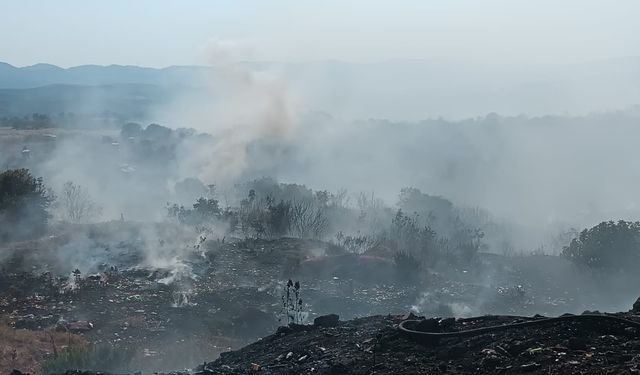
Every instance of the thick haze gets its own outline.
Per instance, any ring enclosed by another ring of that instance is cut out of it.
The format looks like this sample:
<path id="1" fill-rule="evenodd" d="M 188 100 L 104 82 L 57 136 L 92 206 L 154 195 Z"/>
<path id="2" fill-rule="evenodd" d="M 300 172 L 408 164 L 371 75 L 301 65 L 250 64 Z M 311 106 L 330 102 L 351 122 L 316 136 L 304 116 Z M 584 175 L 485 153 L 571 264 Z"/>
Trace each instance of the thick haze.
<path id="1" fill-rule="evenodd" d="M 105 197 L 106 215 L 159 219 L 176 182 L 195 176 L 207 184 L 231 185 L 238 181 L 265 176 L 325 189 L 374 192 L 392 205 L 401 186 L 414 186 L 430 194 L 440 195 L 466 206 L 481 206 L 499 217 L 528 227 L 526 246 L 534 245 L 547 229 L 579 228 L 607 219 L 637 219 L 638 153 L 635 146 L 640 98 L 640 3 L 633 1 L 545 1 L 509 1 L 325 1 L 321 2 L 203 1 L 177 2 L 138 1 L 70 2 L 3 1 L 0 28 L 0 60 L 15 66 L 0 64 L 0 117 L 36 113 L 119 114 L 108 129 L 113 137 L 124 122 L 156 123 L 173 128 L 191 128 L 213 136 L 186 140 L 178 145 L 167 164 L 148 166 L 134 165 L 138 172 L 126 185 L 116 178 L 131 162 L 124 153 L 108 157 L 95 147 L 69 142 L 46 162 L 44 175 L 58 185 L 71 178 Z M 154 175 L 152 195 L 136 179 L 153 181 L 142 174 Z M 137 66 L 164 67 L 174 65 L 191 65 L 164 69 L 144 69 Z M 77 157 L 94 153 L 95 160 Z"/>
<path id="2" fill-rule="evenodd" d="M 196 231 L 217 236 L 261 237 L 266 230 L 259 218 L 273 218 L 272 209 L 310 224 L 300 230 L 290 218 L 285 230 L 271 230 L 267 237 L 294 236 L 324 240 L 362 236 L 383 240 L 398 222 L 411 223 L 416 238 L 432 238 L 426 243 L 397 242 L 393 250 L 434 248 L 448 256 L 459 250 L 462 258 L 483 251 L 506 254 L 547 252 L 558 254 L 579 231 L 607 220 L 640 220 L 640 39 L 640 1 L 523 1 L 515 0 L 313 1 L 64 1 L 0 1 L 0 165 L 3 170 L 27 168 L 60 198 L 50 209 L 54 221 L 118 226 L 138 222 L 143 233 L 137 237 L 147 266 L 173 269 L 170 278 L 193 271 L 185 257 L 202 243 L 193 244 Z M 78 267 L 95 270 L 102 263 L 103 246 L 92 246 L 91 231 L 80 232 L 57 257 L 64 268 L 81 249 L 91 248 L 97 255 Z M 81 220 L 68 215 L 73 190 L 92 208 Z M 194 226 L 166 247 L 159 233 L 165 225 L 179 227 Z M 494 278 L 493 271 L 481 277 L 488 283 Z M 439 236 L 422 231 L 426 224 Z"/>
<path id="3" fill-rule="evenodd" d="M 347 1 L 333 0 L 318 2 L 278 1 L 202 1 L 160 2 L 151 0 L 81 1 L 2 0 L 0 20 L 0 52 L 3 61 L 19 66 L 45 62 L 66 67 L 84 64 L 162 66 L 203 64 L 209 62 L 208 45 L 218 39 L 242 41 L 252 47 L 234 57 L 243 60 L 265 60 L 280 61 L 339 60 L 351 62 L 369 62 L 399 59 L 430 59 L 497 63 L 571 63 L 622 57 L 640 54 L 640 25 L 637 21 L 640 3 L 632 0 L 608 1 L 578 0 L 557 1 L 549 0 L 527 1 L 497 0 L 411 1 Z"/>

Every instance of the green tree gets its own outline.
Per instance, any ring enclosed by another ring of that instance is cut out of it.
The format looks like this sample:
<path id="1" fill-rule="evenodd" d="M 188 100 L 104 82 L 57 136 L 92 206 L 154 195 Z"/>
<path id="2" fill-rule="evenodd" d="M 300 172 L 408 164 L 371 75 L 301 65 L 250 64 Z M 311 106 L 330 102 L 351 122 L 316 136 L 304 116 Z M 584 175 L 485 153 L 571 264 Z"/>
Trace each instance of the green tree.
<path id="1" fill-rule="evenodd" d="M 137 123 L 131 122 L 124 124 L 121 129 L 120 135 L 122 139 L 128 139 L 130 138 L 139 139 L 141 135 L 143 130 L 141 125 Z"/>
<path id="2" fill-rule="evenodd" d="M 629 222 L 621 220 L 617 222 L 611 221 L 603 222 L 589 229 L 584 230 L 567 246 L 563 247 L 562 255 L 579 264 L 587 265 L 595 268 L 625 270 L 633 270 L 640 262 L 640 222 Z"/>
<path id="3" fill-rule="evenodd" d="M 0 173 L 0 240 L 6 241 L 10 240 L 25 239 L 43 234 L 46 228 L 49 217 L 48 209 L 53 200 L 53 195 L 46 189 L 41 178 L 34 178 L 27 169 L 15 169 Z"/>

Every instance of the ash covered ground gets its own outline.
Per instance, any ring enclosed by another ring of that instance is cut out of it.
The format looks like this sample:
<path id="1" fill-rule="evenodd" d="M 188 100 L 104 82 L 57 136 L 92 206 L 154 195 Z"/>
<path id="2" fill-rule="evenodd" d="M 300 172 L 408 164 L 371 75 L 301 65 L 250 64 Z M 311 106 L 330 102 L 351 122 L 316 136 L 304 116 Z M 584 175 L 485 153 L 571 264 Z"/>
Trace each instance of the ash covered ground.
<path id="1" fill-rule="evenodd" d="M 219 355 L 259 340 L 250 346 L 204 366 L 214 373 L 245 373 L 254 362 L 266 373 L 312 373 L 320 370 L 331 373 L 385 373 L 433 371 L 437 372 L 516 371 L 529 369 L 583 372 L 612 356 L 599 347 L 606 344 L 609 352 L 615 351 L 615 362 L 609 366 L 618 370 L 617 363 L 635 369 L 634 342 L 629 331 L 603 332 L 567 324 L 483 336 L 458 343 L 453 339 L 438 347 L 424 347 L 399 334 L 395 328 L 401 314 L 411 311 L 430 317 L 472 316 L 486 314 L 524 315 L 573 313 L 632 303 L 631 291 L 606 297 L 612 282 L 603 283 L 592 275 L 568 282 L 557 275 L 575 266 L 559 257 L 545 256 L 506 257 L 479 253 L 473 267 L 441 270 L 434 266 L 409 284 L 399 273 L 392 254 L 378 244 L 357 255 L 334 243 L 293 238 L 265 239 L 210 238 L 192 229 L 168 224 L 147 224 L 118 221 L 102 224 L 61 227 L 59 234 L 36 241 L 15 242 L 3 249 L 4 257 L 0 279 L 0 313 L 11 327 L 41 332 L 57 331 L 80 336 L 92 343 L 130 349 L 134 353 L 124 369 L 163 372 L 194 369 L 199 363 L 209 363 Z M 318 316 L 335 313 L 343 320 L 357 319 L 332 328 L 297 327 L 268 336 L 287 323 L 310 324 Z M 65 275 L 58 256 L 68 246 L 77 242 L 77 233 L 82 233 L 83 245 L 92 250 L 76 255 L 82 259 L 71 261 Z M 173 256 L 155 264 L 148 263 L 149 232 L 154 234 L 152 246 L 157 250 L 182 245 L 167 252 Z M 288 279 L 299 281 L 300 305 L 288 306 L 285 299 Z M 44 358 L 53 359 L 55 350 L 65 351 L 66 342 L 52 342 Z M 584 343 L 583 353 L 566 349 L 568 340 L 576 338 Z M 96 272 L 83 271 L 74 264 L 83 264 Z M 375 351 L 378 363 L 372 364 Z"/>
<path id="2" fill-rule="evenodd" d="M 128 122 L 136 117 L 123 113 L 84 115 L 70 113 L 13 115 L 0 119 L 0 235 L 0 372 L 64 373 L 69 369 L 118 373 L 186 371 L 192 373 L 267 373 L 546 372 L 636 371 L 635 314 L 625 313 L 630 322 L 561 320 L 516 330 L 500 330 L 429 345 L 397 329 L 406 313 L 424 316 L 428 331 L 463 331 L 467 328 L 512 324 L 570 313 L 627 311 L 640 293 L 640 222 L 627 221 L 638 217 L 632 157 L 619 158 L 618 150 L 635 150 L 638 109 L 584 116 L 507 117 L 494 114 L 460 121 L 436 119 L 419 122 L 377 120 L 346 122 L 321 112 L 294 115 L 278 82 L 242 68 L 238 104 L 223 107 L 246 109 L 244 91 L 257 95 L 256 102 L 272 103 L 237 125 L 207 120 L 201 130 Z M 314 319 L 337 313 L 343 323 L 329 326 L 313 325 Z M 606 188 L 587 181 L 608 181 Z"/>

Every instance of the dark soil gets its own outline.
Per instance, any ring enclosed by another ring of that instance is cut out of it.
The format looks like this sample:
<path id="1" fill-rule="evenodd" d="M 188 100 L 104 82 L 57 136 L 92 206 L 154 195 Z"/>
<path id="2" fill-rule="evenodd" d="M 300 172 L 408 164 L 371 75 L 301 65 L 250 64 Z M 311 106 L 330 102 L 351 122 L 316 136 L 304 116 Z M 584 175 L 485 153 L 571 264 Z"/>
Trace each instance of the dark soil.
<path id="1" fill-rule="evenodd" d="M 225 352 L 216 361 L 200 365 L 192 372 L 199 375 L 220 374 L 399 374 L 631 374 L 640 372 L 640 336 L 638 330 L 609 322 L 593 323 L 566 321 L 530 328 L 514 329 L 459 339 L 453 338 L 427 344 L 416 342 L 398 330 L 397 326 L 405 317 L 388 315 L 367 317 L 344 322 L 332 327 L 310 325 L 281 327 L 276 333 L 236 351 Z M 524 320 L 508 316 L 486 316 L 469 319 L 435 321 L 448 331 L 452 331 L 513 323 Z M 640 316 L 630 312 L 615 315 L 640 322 Z M 65 375 L 96 375 L 90 372 L 69 371 Z"/>
<path id="2" fill-rule="evenodd" d="M 558 275 L 567 274 L 571 267 L 555 257 L 507 258 L 487 255 L 471 268 L 428 272 L 420 284 L 408 286 L 396 281 L 393 263 L 377 256 L 348 254 L 327 243 L 286 238 L 277 240 L 209 241 L 182 253 L 180 264 L 191 271 L 169 283 L 171 269 L 139 267 L 142 256 L 134 240 L 106 242 L 96 250 L 104 259 L 107 274 L 110 266 L 118 266 L 104 285 L 86 281 L 74 291 L 63 290 L 69 280 L 31 266 L 38 263 L 30 258 L 58 250 L 57 245 L 26 243 L 0 264 L 0 316 L 13 327 L 33 330 L 71 328 L 91 342 L 128 346 L 137 350 L 134 366 L 148 372 L 177 370 L 222 357 L 201 367 L 199 372 L 219 374 L 244 374 L 258 371 L 262 374 L 522 373 L 608 373 L 635 372 L 640 360 L 640 339 L 624 327 L 567 322 L 441 342 L 425 346 L 399 333 L 395 326 L 401 319 L 396 316 L 412 309 L 430 317 L 481 314 L 555 315 L 624 304 L 634 283 L 615 287 L 586 276 L 558 281 Z M 282 310 L 283 285 L 289 277 L 301 282 L 307 324 L 323 314 L 338 313 L 345 321 L 335 326 L 330 318 L 321 327 L 297 326 L 274 333 Z M 450 330 L 509 323 L 517 319 L 509 317 L 446 321 Z M 489 283 L 477 275 L 494 274 Z M 121 232 L 115 223 L 113 231 Z"/>
<path id="3" fill-rule="evenodd" d="M 549 374 L 605 374 L 636 373 L 640 371 L 640 337 L 635 329 L 609 323 L 601 324 L 562 322 L 531 328 L 514 329 L 496 333 L 461 339 L 449 339 L 427 345 L 417 343 L 397 330 L 397 325 L 403 318 L 398 316 L 375 316 L 340 323 L 337 327 L 294 327 L 280 331 L 240 350 L 223 354 L 217 361 L 199 367 L 200 373 L 215 374 L 245 374 L 259 367 L 261 374 L 460 374 L 528 373 Z M 515 318 L 487 316 L 472 320 L 447 321 L 449 331 L 516 322 Z M 631 314 L 618 314 L 627 318 L 640 320 L 638 316 Z"/>

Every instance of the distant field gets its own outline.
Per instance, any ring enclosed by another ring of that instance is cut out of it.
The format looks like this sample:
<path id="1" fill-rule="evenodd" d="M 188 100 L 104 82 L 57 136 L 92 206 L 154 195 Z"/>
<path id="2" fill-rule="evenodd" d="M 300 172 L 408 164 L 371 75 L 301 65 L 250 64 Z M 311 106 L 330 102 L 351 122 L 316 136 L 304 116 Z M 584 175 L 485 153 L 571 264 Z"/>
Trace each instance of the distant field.
<path id="1" fill-rule="evenodd" d="M 28 167 L 31 165 L 24 163 L 30 159 L 32 163 L 42 161 L 49 156 L 62 141 L 69 138 L 82 137 L 97 139 L 106 136 L 116 136 L 118 131 L 107 129 L 108 130 L 76 129 L 46 128 L 38 129 L 15 129 L 4 127 L 0 127 L 0 168 L 5 169 L 20 167 Z M 22 151 L 28 150 L 28 156 Z"/>

